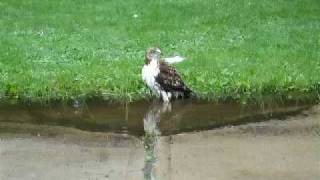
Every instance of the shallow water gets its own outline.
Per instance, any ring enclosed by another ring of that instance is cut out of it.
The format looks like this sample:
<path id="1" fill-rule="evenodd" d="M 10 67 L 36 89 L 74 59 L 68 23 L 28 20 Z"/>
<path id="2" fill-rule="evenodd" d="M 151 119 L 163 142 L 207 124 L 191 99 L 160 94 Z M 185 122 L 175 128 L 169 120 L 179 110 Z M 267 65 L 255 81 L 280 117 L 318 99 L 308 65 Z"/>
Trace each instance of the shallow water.
<path id="1" fill-rule="evenodd" d="M 106 132 L 125 133 L 138 136 L 144 135 L 144 128 L 143 119 L 150 109 L 159 109 L 163 108 L 163 104 L 158 101 L 149 102 L 144 101 L 127 104 L 110 104 L 98 102 L 84 103 L 79 103 L 72 105 L 53 104 L 49 105 L 0 105 L 0 123 L 24 123 L 36 125 L 44 125 L 68 127 L 73 127 L 82 130 L 100 132 Z M 261 121 L 272 117 L 276 117 L 298 112 L 311 106 L 310 105 L 296 102 L 279 103 L 249 104 L 244 105 L 237 103 L 213 103 L 202 101 L 176 101 L 166 106 L 167 110 L 161 113 L 160 119 L 158 124 L 161 135 L 167 135 L 193 131 L 206 130 L 228 125 L 233 125 L 240 124 L 252 121 Z M 12 131 L 19 131 L 16 129 L 5 128 L 0 126 L 1 132 Z"/>
<path id="2" fill-rule="evenodd" d="M 171 149 L 167 153 L 166 148 L 171 147 L 170 136 L 164 141 L 165 136 L 175 134 L 192 131 L 206 130 L 224 126 L 241 124 L 249 122 L 254 122 L 261 121 L 275 117 L 280 117 L 301 112 L 303 110 L 311 107 L 311 104 L 300 103 L 296 102 L 284 102 L 278 103 L 272 102 L 268 103 L 258 104 L 221 103 L 213 103 L 202 101 L 176 101 L 168 104 L 157 101 L 149 102 L 145 101 L 127 104 L 85 103 L 76 103 L 72 105 L 53 104 L 49 105 L 0 105 L 0 133 L 19 134 L 19 133 L 26 134 L 50 136 L 61 135 L 65 138 L 63 129 L 70 129 L 74 128 L 84 130 L 90 134 L 95 134 L 89 132 L 111 132 L 121 134 L 131 134 L 143 138 L 135 138 L 142 140 L 144 149 L 143 158 L 144 158 L 143 175 L 145 180 L 152 180 L 160 178 L 159 172 L 164 172 L 168 170 L 159 171 L 159 168 L 171 168 Z M 104 149 L 106 150 L 116 147 L 128 138 L 134 136 L 122 136 L 115 138 L 110 147 Z M 61 127 L 62 131 L 55 130 L 51 131 L 49 127 Z M 107 158 L 108 154 L 100 152 L 99 157 Z M 99 143 L 105 144 L 111 140 L 101 135 L 106 139 Z M 134 143 L 133 152 L 139 147 L 139 143 Z M 78 137 L 83 141 L 93 141 L 82 137 Z M 185 153 L 185 149 L 180 149 L 179 153 Z M 199 147 L 213 146 L 205 142 L 205 146 Z M 100 135 L 93 135 L 95 140 Z"/>

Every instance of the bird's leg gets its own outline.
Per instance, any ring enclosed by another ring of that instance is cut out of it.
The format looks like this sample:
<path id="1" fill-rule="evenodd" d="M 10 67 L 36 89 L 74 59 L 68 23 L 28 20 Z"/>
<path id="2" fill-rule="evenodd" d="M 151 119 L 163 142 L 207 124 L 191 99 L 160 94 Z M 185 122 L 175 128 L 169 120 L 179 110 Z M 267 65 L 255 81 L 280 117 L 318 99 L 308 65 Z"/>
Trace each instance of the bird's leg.
<path id="1" fill-rule="evenodd" d="M 169 99 L 170 101 L 172 97 L 172 93 L 171 92 L 167 92 L 167 95 Z"/>
<path id="2" fill-rule="evenodd" d="M 169 102 L 170 100 L 169 96 L 168 96 L 167 92 L 163 91 L 161 91 L 161 96 L 163 101 L 165 102 Z"/>

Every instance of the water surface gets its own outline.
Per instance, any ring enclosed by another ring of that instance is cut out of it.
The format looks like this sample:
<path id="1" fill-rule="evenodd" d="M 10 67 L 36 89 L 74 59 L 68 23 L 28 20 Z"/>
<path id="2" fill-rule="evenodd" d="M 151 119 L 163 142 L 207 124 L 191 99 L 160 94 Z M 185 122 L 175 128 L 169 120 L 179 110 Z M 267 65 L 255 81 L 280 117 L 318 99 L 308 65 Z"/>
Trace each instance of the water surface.
<path id="1" fill-rule="evenodd" d="M 158 101 L 143 101 L 126 104 L 112 104 L 100 102 L 78 103 L 74 105 L 59 104 L 35 105 L 0 105 L 0 127 L 1 132 L 12 131 L 19 131 L 16 129 L 14 130 L 1 126 L 4 123 L 24 123 L 36 125 L 44 125 L 70 127 L 88 131 L 103 132 L 125 133 L 138 136 L 144 135 L 144 128 L 143 119 L 150 109 L 163 108 L 163 104 Z M 258 104 L 254 103 L 246 105 L 234 102 L 226 103 L 215 103 L 203 101 L 193 101 L 176 101 L 168 104 L 166 111 L 162 111 L 160 115 L 158 124 L 161 135 L 167 135 L 193 131 L 206 130 L 228 125 L 233 125 L 240 124 L 252 121 L 259 121 L 268 119 L 272 117 L 277 117 L 299 112 L 304 109 L 310 107 L 310 104 L 295 102 L 268 103 Z"/>

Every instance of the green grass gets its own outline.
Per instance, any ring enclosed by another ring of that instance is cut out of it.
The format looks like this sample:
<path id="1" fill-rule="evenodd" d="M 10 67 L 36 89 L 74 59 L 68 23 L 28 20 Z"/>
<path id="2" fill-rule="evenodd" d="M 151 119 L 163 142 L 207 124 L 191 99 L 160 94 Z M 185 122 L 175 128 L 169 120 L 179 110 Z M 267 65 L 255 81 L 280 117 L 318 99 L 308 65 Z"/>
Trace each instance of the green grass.
<path id="1" fill-rule="evenodd" d="M 40 101 L 67 100 L 78 98 L 89 98 L 97 96 L 109 100 L 132 101 L 150 97 L 150 92 L 144 85 L 140 77 L 146 47 L 159 46 L 166 56 L 179 53 L 188 59 L 176 66 L 188 85 L 202 98 L 214 100 L 231 98 L 240 100 L 259 99 L 264 96 L 274 96 L 289 99 L 320 99 L 320 0 L 242 0 L 238 1 L 226 0 L 160 0 L 156 1 L 142 0 L 30 0 L 26 1 L 16 0 L 1 0 L 0 7 L 0 98 Z M 135 13 L 138 17 L 134 18 Z"/>

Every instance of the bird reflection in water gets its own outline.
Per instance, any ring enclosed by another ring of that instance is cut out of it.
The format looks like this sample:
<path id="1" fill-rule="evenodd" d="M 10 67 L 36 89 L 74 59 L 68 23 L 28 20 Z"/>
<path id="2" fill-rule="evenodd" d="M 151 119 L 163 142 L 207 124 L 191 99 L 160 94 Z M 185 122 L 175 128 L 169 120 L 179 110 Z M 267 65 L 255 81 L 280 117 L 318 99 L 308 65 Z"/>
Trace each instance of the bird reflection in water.
<path id="1" fill-rule="evenodd" d="M 156 179 L 155 174 L 155 164 L 157 160 L 157 156 L 158 142 L 161 132 L 159 128 L 160 119 L 162 114 L 171 111 L 171 103 L 169 102 L 162 103 L 158 102 L 153 102 L 150 107 L 143 120 L 144 124 L 144 129 L 145 133 L 144 140 L 145 158 L 144 175 L 144 179 L 147 180 L 152 180 Z"/>

